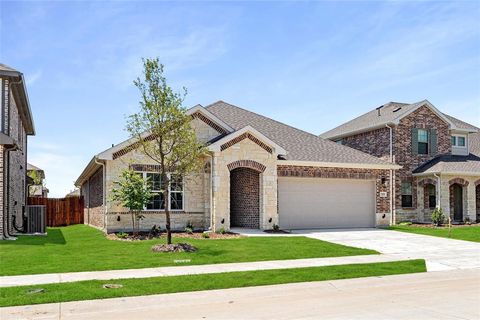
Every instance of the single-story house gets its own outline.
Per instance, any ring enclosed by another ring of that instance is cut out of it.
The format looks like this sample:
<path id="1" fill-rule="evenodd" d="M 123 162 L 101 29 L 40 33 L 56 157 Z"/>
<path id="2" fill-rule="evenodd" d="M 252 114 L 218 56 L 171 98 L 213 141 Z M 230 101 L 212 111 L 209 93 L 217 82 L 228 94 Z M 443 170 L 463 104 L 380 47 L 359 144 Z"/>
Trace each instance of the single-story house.
<path id="1" fill-rule="evenodd" d="M 362 227 L 386 226 L 392 222 L 392 203 L 393 191 L 391 178 L 393 173 L 399 166 L 349 147 L 343 146 L 304 131 L 222 101 L 218 101 L 205 107 L 198 105 L 188 110 L 198 139 L 208 145 L 209 155 L 206 159 L 203 172 L 176 180 L 171 191 L 172 226 L 181 230 L 188 222 L 199 228 L 217 230 L 222 227 L 226 230 L 234 227 L 270 229 L 277 225 L 284 229 Z M 127 210 L 111 200 L 111 191 L 119 177 L 121 170 L 129 166 L 154 182 L 160 179 L 157 164 L 134 147 L 135 140 L 129 139 L 94 156 L 75 182 L 85 200 L 85 222 L 109 232 L 131 229 L 131 221 Z M 165 218 L 162 196 L 159 192 L 142 213 L 145 217 L 140 226 L 141 229 L 149 229 L 154 225 L 165 227 Z"/>

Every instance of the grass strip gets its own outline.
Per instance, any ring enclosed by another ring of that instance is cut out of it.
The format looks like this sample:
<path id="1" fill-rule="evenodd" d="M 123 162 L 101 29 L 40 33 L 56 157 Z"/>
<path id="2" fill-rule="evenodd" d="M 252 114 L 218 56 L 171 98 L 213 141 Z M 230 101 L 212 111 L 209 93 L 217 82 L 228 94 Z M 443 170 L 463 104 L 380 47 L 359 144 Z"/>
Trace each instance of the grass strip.
<path id="1" fill-rule="evenodd" d="M 476 242 L 480 242 L 480 226 L 469 226 L 455 227 L 451 228 L 450 237 L 448 227 L 442 227 L 424 226 L 422 227 L 406 225 L 398 225 L 388 228 L 391 230 L 399 231 L 418 234 L 440 237 L 461 240 Z"/>
<path id="2" fill-rule="evenodd" d="M 424 259 L 413 260 L 377 263 L 359 264 L 272 270 L 267 270 L 180 276 L 158 277 L 139 279 L 121 279 L 105 281 L 97 280 L 55 284 L 0 288 L 0 307 L 86 300 L 159 294 L 244 287 L 292 283 L 354 278 L 424 272 L 426 268 Z M 105 289 L 101 286 L 107 283 L 120 284 L 123 288 L 113 289 Z M 28 294 L 32 289 L 45 289 L 42 293 Z"/>

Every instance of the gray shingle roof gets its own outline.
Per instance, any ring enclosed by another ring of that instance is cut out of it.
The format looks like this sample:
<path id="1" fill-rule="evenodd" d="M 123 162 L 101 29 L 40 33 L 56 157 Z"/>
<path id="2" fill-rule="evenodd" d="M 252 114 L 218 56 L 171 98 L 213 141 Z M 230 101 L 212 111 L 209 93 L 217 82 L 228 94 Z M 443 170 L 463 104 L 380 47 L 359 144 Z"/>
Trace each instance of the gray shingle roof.
<path id="1" fill-rule="evenodd" d="M 470 154 L 468 156 L 452 155 L 441 155 L 422 165 L 413 171 L 414 174 L 425 173 L 433 173 L 444 172 L 472 174 L 480 174 L 480 133 L 470 133 L 468 137 Z M 478 128 L 467 123 L 463 122 L 466 126 L 476 129 Z M 460 121 L 459 120 L 452 117 L 452 119 Z"/>
<path id="2" fill-rule="evenodd" d="M 432 105 L 426 100 L 410 104 L 395 102 L 390 102 L 349 121 L 321 134 L 320 136 L 327 139 L 334 139 L 350 135 L 356 133 L 372 130 L 375 128 L 384 127 L 386 124 L 393 123 L 418 107 L 427 104 Z M 454 126 L 460 129 L 472 130 L 476 130 L 475 127 L 468 124 L 460 120 L 440 112 L 439 115 L 445 117 L 446 120 L 452 122 Z"/>
<path id="3" fill-rule="evenodd" d="M 327 139 L 348 134 L 354 132 L 365 130 L 371 128 L 379 127 L 392 122 L 397 118 L 401 116 L 417 106 L 419 103 L 411 104 L 394 102 L 390 102 L 386 104 L 349 121 L 339 126 L 321 134 L 320 136 Z"/>
<path id="4" fill-rule="evenodd" d="M 442 155 L 435 158 L 421 166 L 413 171 L 414 174 L 425 173 L 437 173 L 441 172 L 446 173 L 451 173 L 480 174 L 480 157 L 473 154 L 467 156 L 451 155 Z"/>
<path id="5" fill-rule="evenodd" d="M 443 113 L 455 126 L 462 129 L 473 130 L 477 130 L 480 129 L 476 127 L 463 121 L 451 116 L 447 114 Z"/>
<path id="6" fill-rule="evenodd" d="M 269 118 L 227 103 L 219 101 L 205 107 L 207 110 L 222 120 L 236 130 L 238 130 L 248 125 L 254 128 L 273 141 L 287 150 L 286 160 L 323 162 L 360 164 L 390 164 L 376 157 L 375 157 L 345 146 L 340 145 L 328 140 L 323 139 L 315 135 L 287 125 Z"/>

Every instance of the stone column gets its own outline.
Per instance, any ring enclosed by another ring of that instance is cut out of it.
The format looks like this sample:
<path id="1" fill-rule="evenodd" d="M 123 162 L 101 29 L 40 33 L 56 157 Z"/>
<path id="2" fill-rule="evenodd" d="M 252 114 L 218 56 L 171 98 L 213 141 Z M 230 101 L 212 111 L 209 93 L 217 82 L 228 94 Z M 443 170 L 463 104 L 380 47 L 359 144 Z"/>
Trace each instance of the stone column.
<path id="1" fill-rule="evenodd" d="M 466 209 L 464 213 L 464 218 L 468 216 L 468 217 L 471 222 L 475 222 L 476 220 L 476 187 L 474 181 L 469 181 L 471 182 L 467 185 L 469 186 L 464 187 L 464 191 L 466 194 Z"/>
<path id="2" fill-rule="evenodd" d="M 442 175 L 441 178 L 441 183 L 439 187 L 440 203 L 440 207 L 442 208 L 446 218 L 450 217 L 450 202 L 449 179 L 451 178 Z"/>
<path id="3" fill-rule="evenodd" d="M 422 185 L 418 183 L 418 180 L 417 182 L 417 220 L 420 222 L 424 222 L 425 207 L 424 202 L 424 193 L 425 185 L 422 184 Z"/>

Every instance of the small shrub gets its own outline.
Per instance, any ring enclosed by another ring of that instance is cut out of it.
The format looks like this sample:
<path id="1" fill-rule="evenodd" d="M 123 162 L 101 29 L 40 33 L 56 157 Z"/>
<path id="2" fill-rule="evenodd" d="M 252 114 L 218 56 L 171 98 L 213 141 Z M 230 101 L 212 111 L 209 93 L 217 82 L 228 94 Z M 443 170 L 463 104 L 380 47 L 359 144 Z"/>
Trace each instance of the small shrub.
<path id="1" fill-rule="evenodd" d="M 436 208 L 432 213 L 431 218 L 432 222 L 435 226 L 439 226 L 444 223 L 445 219 L 445 216 L 442 209 L 440 208 Z"/>
<path id="2" fill-rule="evenodd" d="M 202 235 L 203 238 L 208 239 L 210 238 L 210 236 L 208 232 L 203 232 Z"/>
<path id="3" fill-rule="evenodd" d="M 226 234 L 227 233 L 224 227 L 221 227 L 217 232 L 217 233 L 222 234 Z"/>
<path id="4" fill-rule="evenodd" d="M 466 216 L 468 217 L 465 217 L 464 222 L 466 225 L 470 225 L 471 223 L 470 217 Z"/>
<path id="5" fill-rule="evenodd" d="M 280 229 L 279 225 L 275 224 L 274 223 L 272 229 L 275 231 L 279 231 Z"/>
<path id="6" fill-rule="evenodd" d="M 194 226 L 192 222 L 191 221 L 187 221 L 185 229 L 186 228 L 190 228 L 188 229 L 194 230 Z"/>
<path id="7" fill-rule="evenodd" d="M 399 222 L 398 225 L 405 226 L 412 225 L 412 222 L 410 221 L 401 221 L 403 222 Z"/>
<path id="8" fill-rule="evenodd" d="M 128 237 L 128 233 L 122 232 L 118 232 L 120 233 L 116 233 L 116 236 L 119 238 L 124 239 Z"/>
<path id="9" fill-rule="evenodd" d="M 193 234 L 193 229 L 189 227 L 185 227 L 184 232 L 188 234 Z"/>

